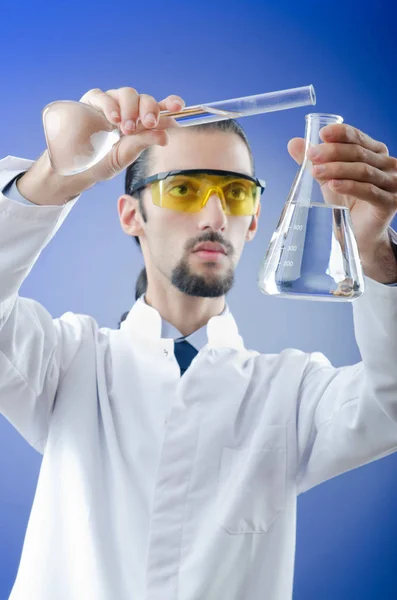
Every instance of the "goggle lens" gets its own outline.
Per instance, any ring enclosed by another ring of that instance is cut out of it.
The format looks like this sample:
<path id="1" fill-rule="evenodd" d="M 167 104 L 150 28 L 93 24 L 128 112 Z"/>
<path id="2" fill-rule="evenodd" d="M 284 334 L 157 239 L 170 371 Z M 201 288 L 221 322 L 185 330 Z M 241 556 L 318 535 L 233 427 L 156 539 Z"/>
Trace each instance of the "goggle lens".
<path id="1" fill-rule="evenodd" d="M 244 178 L 233 176 L 207 175 L 203 174 L 191 175 L 178 174 L 169 176 L 164 179 L 151 184 L 153 201 L 155 205 L 183 212 L 198 212 L 202 209 L 213 194 L 217 195 L 221 201 L 225 213 L 229 215 L 250 216 L 255 214 L 259 203 L 261 188 L 254 182 Z"/>

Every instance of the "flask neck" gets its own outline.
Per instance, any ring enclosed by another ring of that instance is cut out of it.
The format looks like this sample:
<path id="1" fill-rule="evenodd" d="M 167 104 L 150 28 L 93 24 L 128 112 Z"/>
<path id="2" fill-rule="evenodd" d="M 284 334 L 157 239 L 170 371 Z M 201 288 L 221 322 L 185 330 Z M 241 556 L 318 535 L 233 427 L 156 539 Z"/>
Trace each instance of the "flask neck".
<path id="1" fill-rule="evenodd" d="M 311 146 L 316 145 L 323 143 L 323 141 L 320 136 L 321 129 L 328 125 L 334 124 L 338 124 L 343 123 L 343 117 L 337 115 L 313 113 L 306 116 L 305 146 L 305 161 L 306 159 L 306 152 Z"/>

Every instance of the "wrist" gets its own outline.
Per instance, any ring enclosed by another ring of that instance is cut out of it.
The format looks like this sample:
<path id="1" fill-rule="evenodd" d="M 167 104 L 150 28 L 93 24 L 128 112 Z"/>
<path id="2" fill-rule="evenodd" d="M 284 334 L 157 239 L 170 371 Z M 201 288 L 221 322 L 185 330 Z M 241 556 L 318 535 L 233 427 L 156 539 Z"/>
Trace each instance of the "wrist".
<path id="1" fill-rule="evenodd" d="M 66 204 L 87 189 L 96 183 L 88 180 L 84 173 L 74 176 L 62 176 L 55 172 L 50 162 L 47 150 L 40 157 L 24 175 L 17 180 L 17 186 L 18 190 L 22 196 L 34 204 L 52 206 L 57 205 L 61 206 Z"/>
<path id="2" fill-rule="evenodd" d="M 374 280 L 384 284 L 390 284 L 397 283 L 397 267 L 396 250 L 388 235 L 387 239 L 383 241 L 369 251 L 367 249 L 365 253 L 360 253 L 361 262 L 365 275 Z"/>

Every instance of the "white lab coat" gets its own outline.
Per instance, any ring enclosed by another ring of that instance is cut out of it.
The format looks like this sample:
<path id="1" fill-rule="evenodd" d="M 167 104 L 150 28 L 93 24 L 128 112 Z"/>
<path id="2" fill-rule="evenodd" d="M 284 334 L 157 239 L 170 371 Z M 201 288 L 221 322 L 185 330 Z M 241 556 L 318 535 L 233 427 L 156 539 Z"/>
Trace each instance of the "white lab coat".
<path id="1" fill-rule="evenodd" d="M 212 318 L 207 325 L 208 341 L 181 379 L 173 352 L 174 340 L 161 338 L 161 318 L 153 308 L 137 301 L 120 331 L 102 328 L 89 316 L 68 313 L 55 320 L 38 302 L 18 296 L 18 290 L 39 255 L 77 200 L 63 207 L 25 206 L 0 195 L 0 411 L 33 447 L 44 455 L 17 578 L 9 600 L 288 600 L 292 595 L 297 495 L 338 474 L 391 453 L 397 448 L 397 289 L 367 279 L 365 295 L 353 303 L 355 331 L 363 363 L 335 369 L 322 354 L 288 349 L 277 355 L 263 355 L 245 348 L 232 314 Z M 32 163 L 8 157 L 0 163 L 0 188 Z"/>

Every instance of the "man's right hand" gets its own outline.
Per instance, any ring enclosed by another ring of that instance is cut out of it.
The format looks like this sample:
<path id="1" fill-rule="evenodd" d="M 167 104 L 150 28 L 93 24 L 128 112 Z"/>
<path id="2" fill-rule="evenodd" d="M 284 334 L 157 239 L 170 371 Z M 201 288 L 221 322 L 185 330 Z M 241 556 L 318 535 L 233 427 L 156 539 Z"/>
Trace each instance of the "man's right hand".
<path id="1" fill-rule="evenodd" d="M 159 121 L 159 113 L 163 110 L 174 111 L 181 110 L 184 106 L 184 102 L 180 96 L 171 95 L 159 102 L 149 95 L 139 93 L 133 88 L 125 87 L 104 92 L 98 89 L 89 90 L 80 101 L 100 110 L 110 122 L 119 128 L 123 135 L 106 156 L 96 165 L 84 172 L 73 176 L 62 176 L 55 172 L 51 166 L 47 150 L 17 183 L 19 191 L 25 198 L 38 205 L 63 205 L 100 181 L 111 179 L 133 163 L 141 152 L 152 145 L 165 146 L 168 142 L 168 135 L 166 129 L 179 126 L 175 119 L 162 117 Z"/>

